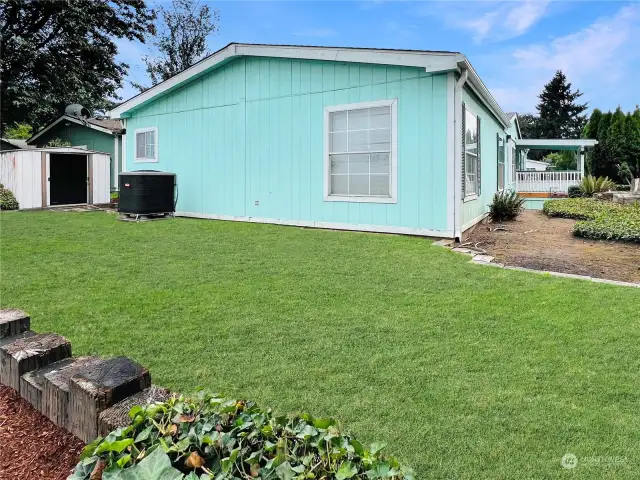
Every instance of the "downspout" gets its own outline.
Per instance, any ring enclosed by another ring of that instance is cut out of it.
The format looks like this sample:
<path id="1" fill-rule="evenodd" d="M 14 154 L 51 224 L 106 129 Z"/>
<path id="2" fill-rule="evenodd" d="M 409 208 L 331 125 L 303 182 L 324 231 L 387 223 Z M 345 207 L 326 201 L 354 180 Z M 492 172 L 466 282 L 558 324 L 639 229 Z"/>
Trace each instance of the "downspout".
<path id="1" fill-rule="evenodd" d="M 454 197 L 455 201 L 454 206 L 454 238 L 460 242 L 462 238 L 462 233 L 461 229 L 462 223 L 462 215 L 461 210 L 463 198 L 462 185 L 461 179 L 462 175 L 462 132 L 461 128 L 462 124 L 462 90 L 468 79 L 468 70 L 463 67 L 459 78 L 455 84 L 454 89 L 455 114 L 454 125 L 454 140 L 455 138 L 454 153 L 455 190 Z"/>

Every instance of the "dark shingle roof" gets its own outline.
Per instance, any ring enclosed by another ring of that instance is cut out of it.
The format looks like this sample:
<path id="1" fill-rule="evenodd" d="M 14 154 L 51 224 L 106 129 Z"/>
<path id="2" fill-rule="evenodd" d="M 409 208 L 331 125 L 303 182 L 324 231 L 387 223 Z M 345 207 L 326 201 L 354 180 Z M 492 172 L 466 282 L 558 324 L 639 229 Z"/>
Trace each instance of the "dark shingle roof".
<path id="1" fill-rule="evenodd" d="M 119 133 L 122 129 L 122 125 L 120 119 L 110 119 L 106 118 L 102 119 L 94 118 L 87 118 L 86 121 L 91 124 L 94 125 L 111 130 L 114 133 Z"/>

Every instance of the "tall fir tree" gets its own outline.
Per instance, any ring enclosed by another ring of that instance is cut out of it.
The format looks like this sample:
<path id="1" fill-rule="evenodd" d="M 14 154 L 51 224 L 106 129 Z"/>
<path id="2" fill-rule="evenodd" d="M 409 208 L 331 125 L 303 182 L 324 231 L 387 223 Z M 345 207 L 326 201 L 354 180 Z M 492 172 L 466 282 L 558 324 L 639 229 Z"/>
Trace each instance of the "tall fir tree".
<path id="1" fill-rule="evenodd" d="M 597 108 L 595 108 L 592 113 L 590 118 L 583 131 L 582 137 L 588 139 L 598 139 L 599 130 L 598 129 L 599 124 L 602 117 L 602 112 Z M 586 172 L 593 175 L 593 157 L 596 152 L 597 144 L 594 148 L 587 151 L 585 163 Z"/>
<path id="2" fill-rule="evenodd" d="M 632 113 L 627 114 L 625 122 L 625 131 L 624 135 L 626 140 L 626 156 L 625 161 L 631 178 L 636 178 L 640 177 L 640 109 L 636 108 L 632 115 Z"/>
<path id="3" fill-rule="evenodd" d="M 610 112 L 602 114 L 598 122 L 597 131 L 597 137 L 598 143 L 594 148 L 591 154 L 591 174 L 595 176 L 608 176 L 613 171 L 615 171 L 615 167 L 613 164 L 611 169 L 607 166 L 609 157 L 607 149 L 607 137 L 609 128 L 611 124 L 613 114 Z"/>
<path id="4" fill-rule="evenodd" d="M 584 113 L 588 107 L 587 103 L 582 104 L 576 102 L 583 94 L 578 90 L 572 92 L 572 85 L 562 71 L 558 70 L 550 82 L 545 85 L 543 92 L 539 95 L 540 101 L 537 108 L 539 114 L 538 133 L 541 138 L 575 138 L 580 136 L 587 121 L 587 117 Z"/>

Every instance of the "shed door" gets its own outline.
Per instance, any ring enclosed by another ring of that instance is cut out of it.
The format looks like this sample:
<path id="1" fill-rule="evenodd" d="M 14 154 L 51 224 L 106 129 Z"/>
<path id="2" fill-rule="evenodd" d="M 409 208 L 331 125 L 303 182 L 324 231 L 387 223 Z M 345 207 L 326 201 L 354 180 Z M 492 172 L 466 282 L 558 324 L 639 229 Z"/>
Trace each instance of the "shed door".
<path id="1" fill-rule="evenodd" d="M 92 190 L 90 203 L 97 204 L 106 204 L 110 202 L 111 171 L 110 166 L 110 156 L 108 155 L 95 153 L 90 156 L 90 160 L 91 166 L 90 170 L 91 174 L 91 179 L 90 183 Z"/>

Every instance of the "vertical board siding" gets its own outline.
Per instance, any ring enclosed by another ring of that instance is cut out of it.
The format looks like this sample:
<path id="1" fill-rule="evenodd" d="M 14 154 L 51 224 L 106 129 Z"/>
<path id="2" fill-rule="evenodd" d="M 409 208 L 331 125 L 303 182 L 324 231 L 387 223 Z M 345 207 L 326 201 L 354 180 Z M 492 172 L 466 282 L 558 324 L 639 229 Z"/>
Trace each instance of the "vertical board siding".
<path id="1" fill-rule="evenodd" d="M 92 201 L 93 204 L 105 204 L 110 202 L 110 173 L 112 173 L 112 169 L 110 167 L 110 156 L 103 154 L 93 154 L 88 157 L 92 159 L 92 174 L 93 178 L 92 184 L 93 188 Z"/>
<path id="2" fill-rule="evenodd" d="M 499 123 L 468 89 L 463 88 L 462 99 L 467 109 L 477 115 L 480 119 L 481 176 L 481 194 L 474 200 L 464 202 L 462 208 L 462 225 L 464 230 L 469 227 L 468 223 L 477 219 L 488 212 L 492 198 L 497 189 L 497 148 L 496 135 L 505 136 L 505 130 Z"/>
<path id="3" fill-rule="evenodd" d="M 127 170 L 154 169 L 176 172 L 179 192 L 177 210 L 182 212 L 296 221 L 309 221 L 404 227 L 445 231 L 447 227 L 447 122 L 447 74 L 430 76 L 421 69 L 288 59 L 244 57 L 235 60 L 134 111 L 127 121 Z M 323 190 L 324 174 L 324 106 L 380 100 L 398 98 L 398 204 L 325 202 Z M 158 163 L 134 163 L 134 130 L 152 126 L 158 127 Z"/>
<path id="4" fill-rule="evenodd" d="M 21 151 L 13 151 L 0 154 L 0 182 L 8 189 L 12 191 L 19 205 L 19 209 L 23 209 L 38 208 L 42 207 L 42 182 L 41 151 L 34 151 L 25 150 Z"/>

